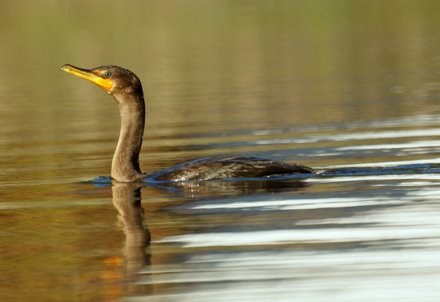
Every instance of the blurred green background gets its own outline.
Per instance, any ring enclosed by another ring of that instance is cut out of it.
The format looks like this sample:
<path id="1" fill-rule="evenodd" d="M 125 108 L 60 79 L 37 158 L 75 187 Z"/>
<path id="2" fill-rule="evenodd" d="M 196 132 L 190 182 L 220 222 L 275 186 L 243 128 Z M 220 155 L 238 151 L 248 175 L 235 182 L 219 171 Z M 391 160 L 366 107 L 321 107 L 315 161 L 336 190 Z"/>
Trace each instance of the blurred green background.
<path id="1" fill-rule="evenodd" d="M 40 122 L 60 124 L 67 114 L 59 114 L 61 110 L 84 107 L 97 113 L 105 111 L 110 103 L 90 87 L 59 72 L 59 67 L 66 62 L 88 68 L 105 64 L 121 65 L 133 70 L 142 78 L 151 110 L 150 127 L 168 122 L 196 124 L 201 127 L 225 122 L 276 126 L 288 124 L 365 119 L 378 119 L 391 114 L 395 116 L 405 115 L 423 107 L 430 111 L 437 94 L 440 62 L 438 51 L 439 2 L 435 1 L 318 1 L 226 1 L 195 0 L 157 1 L 29 1 L 2 1 L 0 5 L 0 69 L 2 114 L 12 122 L 24 109 Z M 90 98 L 87 103 L 77 101 L 81 97 Z"/>

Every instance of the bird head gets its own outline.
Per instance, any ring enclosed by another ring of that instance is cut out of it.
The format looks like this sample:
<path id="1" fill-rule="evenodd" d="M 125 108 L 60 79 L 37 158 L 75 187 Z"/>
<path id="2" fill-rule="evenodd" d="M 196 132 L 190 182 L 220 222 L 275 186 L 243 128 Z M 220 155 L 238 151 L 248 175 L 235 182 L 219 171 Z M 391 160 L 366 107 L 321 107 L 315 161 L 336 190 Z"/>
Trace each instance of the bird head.
<path id="1" fill-rule="evenodd" d="M 127 95 L 138 94 L 142 95 L 142 88 L 140 80 L 134 73 L 127 69 L 116 66 L 102 66 L 90 69 L 79 68 L 69 64 L 66 64 L 60 69 L 66 72 L 85 79 L 104 89 L 108 93 L 112 95 Z"/>

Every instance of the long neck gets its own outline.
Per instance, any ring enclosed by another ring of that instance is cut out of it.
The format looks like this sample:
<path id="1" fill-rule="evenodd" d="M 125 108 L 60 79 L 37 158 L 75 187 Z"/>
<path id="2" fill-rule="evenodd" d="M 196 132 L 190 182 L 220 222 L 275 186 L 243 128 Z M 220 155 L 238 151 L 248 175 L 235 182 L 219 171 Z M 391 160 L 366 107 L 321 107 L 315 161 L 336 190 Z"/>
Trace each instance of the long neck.
<path id="1" fill-rule="evenodd" d="M 123 182 L 129 182 L 143 178 L 139 165 L 139 154 L 141 150 L 145 120 L 145 103 L 142 95 L 138 96 L 124 96 L 126 99 L 122 101 L 120 96 L 114 96 L 118 104 L 121 118 L 121 125 L 118 143 L 113 157 L 111 175 L 113 179 Z"/>

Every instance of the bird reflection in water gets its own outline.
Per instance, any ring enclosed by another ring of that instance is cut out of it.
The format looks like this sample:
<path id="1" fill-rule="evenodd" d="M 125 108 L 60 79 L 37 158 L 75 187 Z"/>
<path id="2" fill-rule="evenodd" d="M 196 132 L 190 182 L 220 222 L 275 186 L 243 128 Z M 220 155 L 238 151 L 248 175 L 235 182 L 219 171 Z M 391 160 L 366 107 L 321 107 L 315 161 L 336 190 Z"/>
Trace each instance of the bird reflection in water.
<path id="1" fill-rule="evenodd" d="M 255 194 L 262 194 L 284 192 L 296 191 L 309 186 L 309 184 L 303 180 L 299 179 L 273 180 L 255 179 L 257 180 L 224 181 L 220 180 L 199 182 L 181 182 L 157 184 L 154 187 L 161 190 L 170 192 L 181 193 L 183 197 L 195 199 L 210 198 L 215 198 L 233 196 L 237 196 Z"/>
<path id="2" fill-rule="evenodd" d="M 135 294 L 136 288 L 133 282 L 136 280 L 139 271 L 146 266 L 150 266 L 150 255 L 148 249 L 150 242 L 150 233 L 148 229 L 144 224 L 144 212 L 141 203 L 141 184 L 137 183 L 124 183 L 112 182 L 112 189 L 113 204 L 119 213 L 119 221 L 121 222 L 125 236 L 124 254 L 125 258 L 125 273 L 127 282 L 126 295 Z"/>
<path id="3" fill-rule="evenodd" d="M 146 185 L 140 182 L 123 183 L 112 180 L 112 192 L 113 204 L 118 212 L 118 217 L 125 235 L 124 252 L 124 263 L 125 277 L 124 294 L 128 296 L 139 295 L 146 295 L 154 293 L 154 284 L 153 279 L 147 282 L 145 278 L 154 278 L 154 274 L 151 274 L 152 257 L 150 245 L 151 235 L 146 222 L 142 205 L 141 188 Z M 223 196 L 236 196 L 254 193 L 266 193 L 284 191 L 295 191 L 302 188 L 307 184 L 301 181 L 264 181 L 216 182 L 186 183 L 181 183 L 172 189 L 169 185 L 165 190 L 175 190 L 182 193 L 182 198 L 177 204 L 186 203 L 204 199 Z M 173 224 L 172 234 L 185 234 L 191 226 L 188 222 L 197 218 L 197 214 L 186 214 L 182 217 L 174 217 L 176 221 L 187 221 L 180 224 Z M 180 250 L 167 255 L 156 255 L 154 265 L 159 267 L 172 265 L 174 256 L 185 257 L 185 253 Z M 151 187 L 143 187 L 147 190 L 151 190 Z M 139 283 L 140 279 L 145 280 Z"/>

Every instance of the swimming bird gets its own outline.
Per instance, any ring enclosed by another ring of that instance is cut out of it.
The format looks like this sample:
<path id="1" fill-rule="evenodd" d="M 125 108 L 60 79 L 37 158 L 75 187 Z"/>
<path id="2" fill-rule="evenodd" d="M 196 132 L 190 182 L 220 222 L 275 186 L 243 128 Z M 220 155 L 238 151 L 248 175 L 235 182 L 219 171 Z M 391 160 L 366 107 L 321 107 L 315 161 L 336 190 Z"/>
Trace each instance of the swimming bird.
<path id="1" fill-rule="evenodd" d="M 119 138 L 112 162 L 111 171 L 111 178 L 120 182 L 132 182 L 147 179 L 157 181 L 204 181 L 216 179 L 245 178 L 255 178 L 298 173 L 313 174 L 314 170 L 308 167 L 297 164 L 291 164 L 253 157 L 214 157 L 202 158 L 187 162 L 150 174 L 142 173 L 139 163 L 139 155 L 142 145 L 145 122 L 145 104 L 141 80 L 132 72 L 125 68 L 110 65 L 89 69 L 79 68 L 66 63 L 61 69 L 66 72 L 85 79 L 101 87 L 114 98 L 119 108 L 121 123 Z"/>

